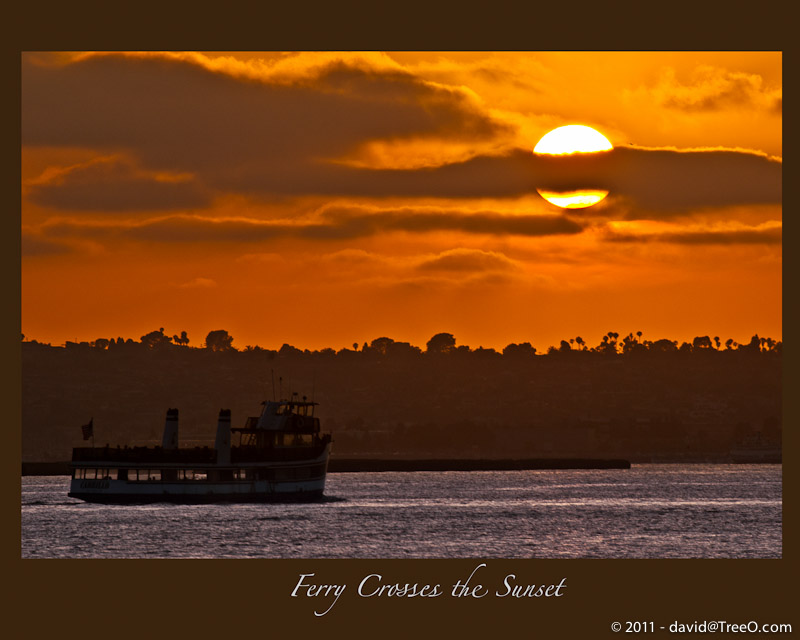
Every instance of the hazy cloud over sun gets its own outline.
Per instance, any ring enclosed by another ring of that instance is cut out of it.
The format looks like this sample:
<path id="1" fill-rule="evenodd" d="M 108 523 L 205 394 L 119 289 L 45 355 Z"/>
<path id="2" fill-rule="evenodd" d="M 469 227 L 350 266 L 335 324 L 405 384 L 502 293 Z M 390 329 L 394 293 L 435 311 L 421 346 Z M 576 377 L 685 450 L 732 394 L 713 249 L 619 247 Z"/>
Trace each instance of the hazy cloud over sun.
<path id="1" fill-rule="evenodd" d="M 597 154 L 597 158 L 579 159 L 575 161 L 574 174 L 579 177 L 564 180 L 554 173 L 549 183 L 563 187 L 578 185 L 581 177 L 595 186 L 607 189 L 614 195 L 629 201 L 630 205 L 625 214 L 626 218 L 659 218 L 700 208 L 727 207 L 738 204 L 779 204 L 782 200 L 782 163 L 760 154 L 730 150 L 713 149 L 690 151 L 664 150 L 648 150 L 624 147 L 619 147 L 606 154 Z M 564 165 L 571 159 L 565 158 Z"/>
<path id="2" fill-rule="evenodd" d="M 780 203 L 782 198 L 782 163 L 760 154 L 730 150 L 701 150 L 693 151 L 659 150 L 619 147 L 605 153 L 564 156 L 536 156 L 528 150 L 517 150 L 504 156 L 481 156 L 462 162 L 419 171 L 344 169 L 335 181 L 339 193 L 375 196 L 381 194 L 407 197 L 476 198 L 512 198 L 532 194 L 540 187 L 561 190 L 588 188 L 608 189 L 614 195 L 628 200 L 638 210 L 627 214 L 663 216 L 699 207 L 724 207 L 739 203 Z"/>

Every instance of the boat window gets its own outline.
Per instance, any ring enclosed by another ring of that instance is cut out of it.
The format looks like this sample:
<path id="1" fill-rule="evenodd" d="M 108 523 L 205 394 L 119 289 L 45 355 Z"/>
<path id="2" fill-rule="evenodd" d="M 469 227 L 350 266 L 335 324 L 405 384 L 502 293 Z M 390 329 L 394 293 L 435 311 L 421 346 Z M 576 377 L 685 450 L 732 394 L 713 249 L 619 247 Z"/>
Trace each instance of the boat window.
<path id="1" fill-rule="evenodd" d="M 148 473 L 148 480 L 153 481 L 160 481 L 161 479 L 161 474 L 160 470 L 149 470 Z"/>
<path id="2" fill-rule="evenodd" d="M 195 470 L 193 473 L 193 478 L 194 480 L 203 481 L 207 480 L 207 474 L 205 470 Z"/>

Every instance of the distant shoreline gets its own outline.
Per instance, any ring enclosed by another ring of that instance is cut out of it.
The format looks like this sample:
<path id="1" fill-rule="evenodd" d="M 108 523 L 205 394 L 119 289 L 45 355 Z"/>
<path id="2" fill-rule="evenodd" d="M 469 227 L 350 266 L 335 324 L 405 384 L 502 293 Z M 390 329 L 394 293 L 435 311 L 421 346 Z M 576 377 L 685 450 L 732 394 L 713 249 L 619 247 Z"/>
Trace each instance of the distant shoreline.
<path id="1" fill-rule="evenodd" d="M 328 473 L 367 472 L 459 471 L 547 470 L 590 469 L 628 469 L 632 466 L 630 461 L 622 459 L 556 458 L 514 459 L 366 459 L 351 458 L 347 459 L 330 459 Z M 66 476 L 70 475 L 68 462 L 22 462 L 22 476 Z M 647 463 L 670 463 L 681 464 L 704 463 L 732 463 L 728 460 L 711 461 L 705 460 L 660 460 Z M 752 464 L 756 463 L 781 464 L 781 459 L 762 459 L 754 458 L 750 460 L 740 460 L 735 462 Z"/>

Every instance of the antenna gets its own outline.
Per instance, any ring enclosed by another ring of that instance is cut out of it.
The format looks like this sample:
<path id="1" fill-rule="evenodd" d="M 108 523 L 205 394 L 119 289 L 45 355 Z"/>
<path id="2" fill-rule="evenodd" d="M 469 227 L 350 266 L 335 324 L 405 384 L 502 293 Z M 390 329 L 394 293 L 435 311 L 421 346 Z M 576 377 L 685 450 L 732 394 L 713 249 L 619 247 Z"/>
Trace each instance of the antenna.
<path id="1" fill-rule="evenodd" d="M 272 386 L 273 400 L 274 401 L 278 400 L 277 399 L 275 395 L 274 370 L 275 369 L 271 369 Z"/>

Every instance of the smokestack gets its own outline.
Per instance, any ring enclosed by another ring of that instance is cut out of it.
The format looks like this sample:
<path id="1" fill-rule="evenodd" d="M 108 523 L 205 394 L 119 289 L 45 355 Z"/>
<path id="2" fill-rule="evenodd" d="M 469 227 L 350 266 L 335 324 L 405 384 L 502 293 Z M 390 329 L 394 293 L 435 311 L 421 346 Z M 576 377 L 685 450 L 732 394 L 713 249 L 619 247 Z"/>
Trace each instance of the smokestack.
<path id="1" fill-rule="evenodd" d="M 178 449 L 178 408 L 171 408 L 167 410 L 165 426 L 162 441 L 162 448 L 167 449 Z"/>
<path id="2" fill-rule="evenodd" d="M 231 414 L 230 410 L 221 409 L 219 414 L 218 425 L 215 444 L 215 448 L 217 451 L 217 464 L 222 465 L 230 465 L 231 443 L 231 433 L 230 429 L 231 421 Z"/>

